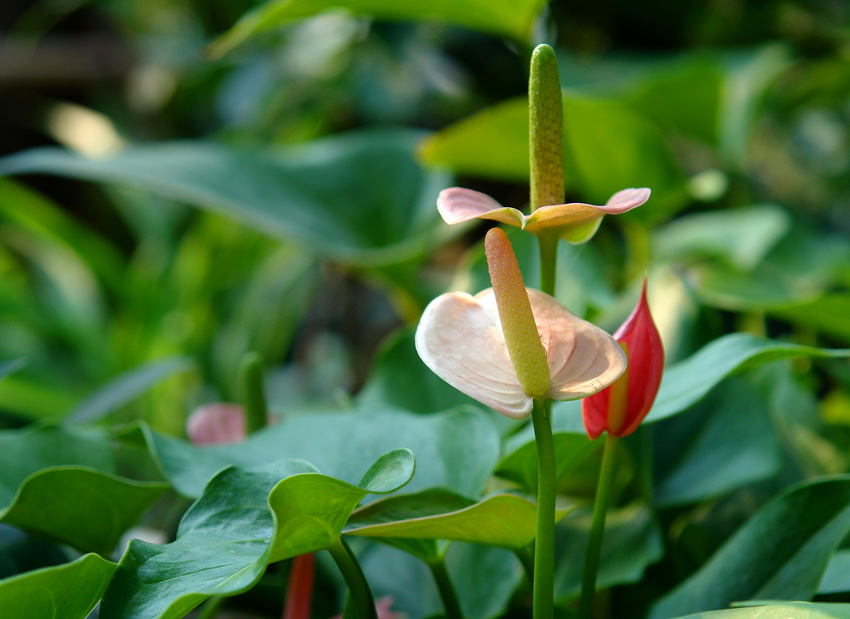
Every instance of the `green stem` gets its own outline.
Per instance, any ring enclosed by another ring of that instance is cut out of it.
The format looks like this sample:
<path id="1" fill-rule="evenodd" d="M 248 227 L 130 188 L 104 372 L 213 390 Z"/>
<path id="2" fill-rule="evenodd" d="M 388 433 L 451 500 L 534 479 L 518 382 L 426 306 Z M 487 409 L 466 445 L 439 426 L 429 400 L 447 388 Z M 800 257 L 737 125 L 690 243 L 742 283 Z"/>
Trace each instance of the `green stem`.
<path id="1" fill-rule="evenodd" d="M 246 425 L 246 430 L 248 434 L 255 432 L 265 427 L 268 421 L 267 410 L 263 382 L 263 359 L 257 352 L 248 352 L 242 359 L 239 370 L 239 392 L 245 413 Z"/>
<path id="2" fill-rule="evenodd" d="M 445 611 L 445 615 L 447 619 L 463 619 L 463 614 L 457 594 L 449 575 L 442 557 L 441 558 L 428 564 L 438 589 Z"/>
<path id="3" fill-rule="evenodd" d="M 327 548 L 346 582 L 349 596 L 347 600 L 344 615 L 346 619 L 350 616 L 359 619 L 377 619 L 377 614 L 373 596 L 361 567 L 355 556 L 344 539 L 340 537 L 336 542 Z"/>
<path id="4" fill-rule="evenodd" d="M 540 290 L 545 293 L 551 296 L 555 296 L 556 286 L 557 256 L 559 238 L 557 234 L 547 233 L 541 233 L 536 235 L 538 240 L 540 255 Z"/>
<path id="5" fill-rule="evenodd" d="M 602 463 L 599 475 L 597 491 L 594 504 L 592 522 L 588 542 L 583 578 L 579 612 L 579 619 L 590 619 L 592 616 L 597 574 L 599 566 L 607 512 L 610 493 L 615 465 L 616 453 L 618 438 L 607 433 Z"/>
<path id="6" fill-rule="evenodd" d="M 549 415 L 552 401 L 548 400 L 542 405 L 535 401 L 532 416 L 538 460 L 537 529 L 535 543 L 533 592 L 533 619 L 551 619 L 553 615 L 554 597 L 554 545 L 555 499 L 556 489 L 554 444 Z"/>

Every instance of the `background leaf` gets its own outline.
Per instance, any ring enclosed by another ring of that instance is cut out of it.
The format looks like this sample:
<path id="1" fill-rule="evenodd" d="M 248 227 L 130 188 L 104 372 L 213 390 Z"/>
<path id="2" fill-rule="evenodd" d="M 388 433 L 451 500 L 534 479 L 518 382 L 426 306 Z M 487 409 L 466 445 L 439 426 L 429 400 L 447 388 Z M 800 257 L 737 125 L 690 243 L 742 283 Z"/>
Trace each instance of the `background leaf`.
<path id="1" fill-rule="evenodd" d="M 213 45 L 212 54 L 221 55 L 261 32 L 332 9 L 342 9 L 360 15 L 365 15 L 380 19 L 440 21 L 523 40 L 529 37 L 533 23 L 545 3 L 540 0 L 500 0 L 493 2 L 485 2 L 481 0 L 412 0 L 402 3 L 385 0 L 271 0 L 242 17 L 238 23 Z"/>
<path id="2" fill-rule="evenodd" d="M 650 614 L 650 619 L 664 619 L 701 611 L 724 608 L 734 601 L 750 599 L 776 599 L 807 600 L 814 596 L 831 554 L 850 528 L 850 476 L 837 476 L 799 484 L 783 493 L 763 507 L 732 536 L 717 551 L 698 571 L 655 604 Z"/>
<path id="3" fill-rule="evenodd" d="M 198 496 L 206 483 L 216 472 L 229 465 L 252 466 L 282 457 L 307 460 L 334 477 L 356 484 L 354 473 L 366 469 L 372 461 L 384 453 L 401 448 L 411 449 L 417 456 L 417 474 L 407 490 L 412 491 L 431 486 L 444 486 L 466 496 L 479 496 L 497 462 L 500 438 L 486 415 L 476 410 L 460 410 L 425 416 L 389 408 L 366 407 L 350 411 L 332 412 L 315 411 L 294 416 L 251 435 L 241 444 L 209 447 L 196 447 L 187 442 L 146 431 L 146 438 L 153 453 L 177 491 L 186 496 Z"/>
<path id="4" fill-rule="evenodd" d="M 423 134 L 415 131 L 374 131 L 344 135 L 284 149 L 260 151 L 239 150 L 212 143 L 164 143 L 133 146 L 109 158 L 92 159 L 60 149 L 42 148 L 0 159 L 0 174 L 51 174 L 133 187 L 224 214 L 265 233 L 293 240 L 309 252 L 328 258 L 372 265 L 395 263 L 425 254 L 451 231 L 443 225 L 434 206 L 438 192 L 449 183 L 445 173 L 424 171 L 413 159 L 413 150 Z"/>

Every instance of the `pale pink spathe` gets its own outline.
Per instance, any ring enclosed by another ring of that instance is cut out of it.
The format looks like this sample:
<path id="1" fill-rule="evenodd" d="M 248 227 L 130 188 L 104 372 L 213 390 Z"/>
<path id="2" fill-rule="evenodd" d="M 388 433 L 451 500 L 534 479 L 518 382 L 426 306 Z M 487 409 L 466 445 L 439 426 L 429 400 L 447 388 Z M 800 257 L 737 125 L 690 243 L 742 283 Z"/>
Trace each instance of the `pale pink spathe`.
<path id="1" fill-rule="evenodd" d="M 517 419 L 526 418 L 532 410 L 533 400 L 522 390 L 510 360 L 501 327 L 492 288 L 473 296 L 463 292 L 446 293 L 433 300 L 426 308 L 416 332 L 416 348 L 424 363 L 441 378 L 462 392 L 505 415 Z M 551 296 L 534 289 L 527 289 L 535 320 L 547 357 L 550 374 L 550 386 L 546 397 L 558 400 L 578 399 L 597 392 L 614 382 L 626 368 L 626 355 L 609 334 L 574 315 Z"/>

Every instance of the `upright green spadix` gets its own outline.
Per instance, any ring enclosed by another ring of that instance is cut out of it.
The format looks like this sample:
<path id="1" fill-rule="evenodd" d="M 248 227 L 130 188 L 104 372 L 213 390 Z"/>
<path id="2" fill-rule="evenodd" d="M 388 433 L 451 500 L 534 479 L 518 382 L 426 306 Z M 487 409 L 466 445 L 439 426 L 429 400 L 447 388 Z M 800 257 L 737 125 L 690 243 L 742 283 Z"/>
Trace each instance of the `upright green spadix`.
<path id="1" fill-rule="evenodd" d="M 485 251 L 493 289 L 507 349 L 518 380 L 525 393 L 536 398 L 541 398 L 546 395 L 550 385 L 550 378 L 546 352 L 541 342 L 529 299 L 516 258 L 506 234 L 500 228 L 493 228 L 487 232 L 485 240 Z"/>
<path id="2" fill-rule="evenodd" d="M 563 204 L 565 200 L 564 175 L 563 113 L 560 82 L 556 54 L 550 45 L 543 44 L 536 46 L 531 59 L 529 89 L 529 100 L 530 122 L 529 129 L 530 155 L 531 213 L 542 206 Z"/>

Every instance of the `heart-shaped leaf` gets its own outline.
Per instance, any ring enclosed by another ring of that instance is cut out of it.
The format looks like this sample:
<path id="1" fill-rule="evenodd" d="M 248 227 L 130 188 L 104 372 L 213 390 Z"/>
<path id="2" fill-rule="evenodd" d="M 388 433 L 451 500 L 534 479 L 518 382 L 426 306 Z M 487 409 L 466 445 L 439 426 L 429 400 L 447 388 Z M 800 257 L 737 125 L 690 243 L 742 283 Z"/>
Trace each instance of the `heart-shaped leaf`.
<path id="1" fill-rule="evenodd" d="M 104 555 L 109 554 L 120 540 L 121 535 L 135 523 L 139 518 L 168 488 L 168 484 L 136 482 L 86 468 L 69 466 L 45 469 L 33 474 L 24 481 L 11 504 L 0 510 L 0 521 L 48 538 L 66 543 L 84 552 L 94 552 Z"/>
<path id="2" fill-rule="evenodd" d="M 228 52 L 245 41 L 262 32 L 333 9 L 342 9 L 355 14 L 390 20 L 421 20 L 446 22 L 481 31 L 527 41 L 533 25 L 545 2 L 538 0 L 516 0 L 495 2 L 484 0 L 408 0 L 401 2 L 384 0 L 270 0 L 245 15 L 224 35 L 213 46 L 210 52 L 217 56 Z"/>
<path id="3" fill-rule="evenodd" d="M 268 234 L 292 240 L 319 256 L 361 264 L 380 265 L 397 263 L 430 252 L 443 236 L 452 233 L 443 225 L 435 208 L 437 193 L 449 183 L 444 173 L 423 170 L 414 160 L 413 153 L 423 133 L 407 131 L 379 131 L 336 136 L 304 145 L 275 150 L 236 150 L 213 143 L 188 142 L 136 145 L 108 158 L 92 159 L 64 150 L 52 148 L 35 149 L 0 160 L 0 174 L 44 173 L 134 187 L 221 213 Z"/>
<path id="4" fill-rule="evenodd" d="M 117 565 L 94 554 L 87 554 L 71 563 L 33 571 L 0 581 L 0 607 L 4 616 L 20 618 L 57 619 L 85 619 L 101 598 Z"/>
<path id="5" fill-rule="evenodd" d="M 807 600 L 813 597 L 832 553 L 850 529 L 850 476 L 837 476 L 804 483 L 790 488 L 764 506 L 729 539 L 720 548 L 699 570 L 656 604 L 650 614 L 650 619 L 665 619 L 702 611 L 725 608 L 734 601 L 752 599 L 774 599 Z"/>
<path id="6" fill-rule="evenodd" d="M 99 430 L 42 426 L 0 432 L 0 520 L 43 536 L 70 544 L 84 551 L 109 553 L 123 534 L 167 488 L 166 484 L 138 482 L 114 476 L 118 454 L 114 440 Z"/>
<path id="7" fill-rule="evenodd" d="M 515 495 L 498 494 L 477 502 L 443 489 L 429 489 L 419 493 L 381 499 L 359 509 L 350 518 L 344 530 L 346 534 L 366 537 L 447 540 L 510 548 L 518 548 L 533 542 L 536 531 L 536 504 Z M 566 514 L 566 510 L 559 510 L 558 518 Z"/>
<path id="8" fill-rule="evenodd" d="M 381 454 L 400 448 L 409 448 L 417 454 L 418 470 L 408 490 L 416 490 L 431 486 L 444 486 L 466 496 L 479 497 L 496 464 L 500 448 L 498 434 L 486 414 L 471 408 L 424 416 L 389 408 L 363 407 L 355 410 L 330 412 L 312 411 L 294 416 L 251 435 L 241 444 L 201 447 L 144 429 L 144 433 L 151 450 L 177 491 L 188 497 L 198 497 L 208 479 L 227 465 L 253 466 L 282 457 L 307 460 L 331 476 L 356 484 L 355 471 L 364 469 Z"/>
<path id="9" fill-rule="evenodd" d="M 102 604 L 100 616 L 105 619 L 180 618 L 211 595 L 230 595 L 244 591 L 255 584 L 269 563 L 326 548 L 338 540 L 345 522 L 358 503 L 370 492 L 392 491 L 408 482 L 413 473 L 414 459 L 410 450 L 381 456 L 364 477 L 367 487 L 356 486 L 318 473 L 312 465 L 300 460 L 286 460 L 250 469 L 228 467 L 213 478 L 182 520 L 174 543 L 158 546 L 134 539 L 122 560 Z"/>

